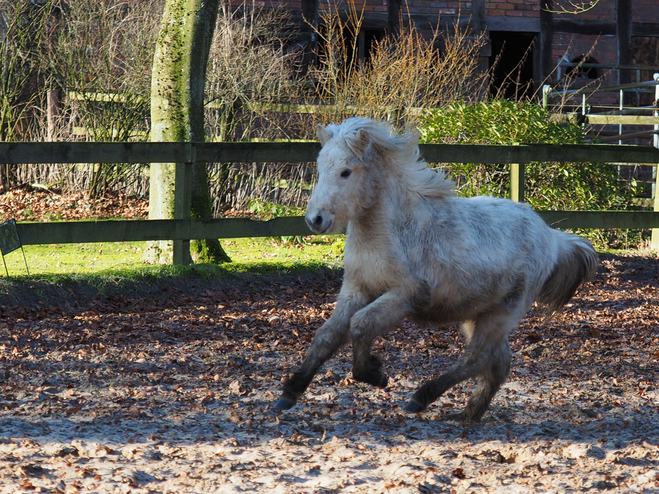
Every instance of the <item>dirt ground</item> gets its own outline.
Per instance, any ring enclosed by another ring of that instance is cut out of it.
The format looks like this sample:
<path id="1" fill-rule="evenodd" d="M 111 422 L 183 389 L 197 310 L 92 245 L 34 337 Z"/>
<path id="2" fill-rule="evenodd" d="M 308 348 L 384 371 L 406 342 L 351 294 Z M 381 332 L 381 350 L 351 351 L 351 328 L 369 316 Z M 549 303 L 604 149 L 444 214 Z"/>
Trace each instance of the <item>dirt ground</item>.
<path id="1" fill-rule="evenodd" d="M 447 370 L 463 349 L 456 328 L 421 328 L 408 322 L 375 346 L 388 370 L 391 385 L 384 391 L 351 381 L 349 348 L 327 363 L 299 405 L 286 413 L 273 409 L 284 378 L 299 364 L 315 330 L 331 313 L 341 276 L 331 269 L 310 274 L 234 278 L 216 282 L 197 276 L 108 285 L 102 294 L 82 281 L 60 286 L 36 281 L 0 286 L 0 385 L 0 494 L 20 492 L 205 493 L 228 492 L 335 493 L 419 493 L 606 492 L 659 493 L 659 259 L 655 256 L 602 256 L 598 278 L 577 295 L 563 313 L 546 322 L 532 311 L 510 340 L 514 353 L 513 372 L 481 423 L 468 426 L 444 419 L 466 403 L 471 385 L 452 390 L 424 413 L 414 416 L 400 410 L 423 380 Z M 146 202 L 118 195 L 99 200 L 27 187 L 0 194 L 0 217 L 35 220 L 146 216 Z"/>
<path id="2" fill-rule="evenodd" d="M 382 391 L 351 381 L 349 348 L 328 363 L 298 406 L 285 413 L 273 408 L 283 380 L 300 361 L 315 329 L 330 315 L 340 283 L 340 273 L 228 280 L 218 283 L 195 277 L 169 285 L 135 289 L 126 286 L 92 296 L 80 296 L 76 285 L 15 287 L 40 293 L 40 301 L 20 304 L 10 294 L 0 300 L 0 493 L 28 492 L 197 493 L 233 492 L 330 493 L 362 493 L 659 492 L 659 258 L 603 256 L 597 280 L 583 290 L 559 316 L 546 323 L 532 312 L 511 338 L 514 355 L 513 372 L 481 423 L 466 426 L 443 418 L 466 404 L 470 385 L 453 390 L 416 417 L 400 410 L 421 381 L 447 369 L 463 349 L 456 328 L 421 328 L 405 321 L 396 333 L 375 345 L 390 374 L 390 386 Z"/>

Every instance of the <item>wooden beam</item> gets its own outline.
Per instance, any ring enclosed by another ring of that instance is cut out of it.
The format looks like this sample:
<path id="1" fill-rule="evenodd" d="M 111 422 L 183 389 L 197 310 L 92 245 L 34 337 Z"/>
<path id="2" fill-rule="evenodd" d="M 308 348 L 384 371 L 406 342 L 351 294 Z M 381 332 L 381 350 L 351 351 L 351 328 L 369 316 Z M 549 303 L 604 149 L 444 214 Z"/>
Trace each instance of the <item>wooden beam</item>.
<path id="1" fill-rule="evenodd" d="M 545 81 L 551 74 L 555 66 L 552 50 L 553 46 L 553 16 L 552 12 L 553 6 L 553 0 L 540 0 L 540 18 L 541 30 L 539 36 L 539 46 L 538 50 L 540 55 L 540 69 L 539 80 Z M 549 84 L 550 80 L 542 83 Z"/>
<path id="2" fill-rule="evenodd" d="M 654 194 L 653 209 L 655 212 L 659 212 L 659 167 L 655 167 L 653 170 L 654 185 Z M 659 228 L 655 228 L 651 230 L 650 248 L 654 250 L 659 250 Z M 655 135 L 653 138 L 653 147 L 659 148 L 659 125 L 654 126 Z M 655 88 L 655 101 L 659 100 L 659 84 Z M 654 74 L 653 79 L 659 83 L 659 74 Z M 652 113 L 656 116 L 659 116 L 659 108 Z"/>
<path id="3" fill-rule="evenodd" d="M 186 163 L 175 163 L 175 183 L 173 220 L 187 220 L 191 215 L 191 201 L 192 193 L 191 188 L 193 163 L 190 162 Z M 190 238 L 173 239 L 173 265 L 189 265 L 192 261 L 190 253 Z"/>
<path id="4" fill-rule="evenodd" d="M 575 20 L 573 19 L 561 19 L 554 17 L 552 24 L 554 33 L 590 35 L 616 35 L 616 23 L 608 21 Z"/>
<path id="5" fill-rule="evenodd" d="M 631 211 L 536 211 L 549 225 L 555 228 L 569 228 L 600 229 L 604 228 L 619 229 L 642 229 L 655 228 L 659 227 L 659 213 L 648 211 L 643 212 Z"/>
<path id="6" fill-rule="evenodd" d="M 555 161 L 562 162 L 589 162 L 640 163 L 653 165 L 659 163 L 659 149 L 650 147 L 627 145 L 552 145 L 548 144 L 512 145 L 465 145 L 443 144 L 428 144 L 419 146 L 421 153 L 425 160 L 431 163 L 497 163 L 501 164 L 510 163 L 549 162 Z"/>
<path id="7" fill-rule="evenodd" d="M 558 33 L 592 35 L 616 35 L 617 30 L 617 26 L 616 22 L 610 21 L 586 20 L 580 19 L 579 16 L 571 16 L 571 18 L 559 18 L 555 16 L 552 22 L 553 31 Z M 659 23 L 655 22 L 631 22 L 631 37 L 638 37 L 656 36 L 659 31 Z"/>
<path id="8" fill-rule="evenodd" d="M 491 42 L 489 35 L 488 26 L 486 22 L 486 15 L 485 0 L 472 0 L 472 14 L 471 18 L 472 28 L 476 36 L 483 35 L 485 36 L 486 43 L 480 50 L 478 64 L 478 70 L 479 74 L 486 74 L 489 69 L 489 61 L 491 54 Z"/>
<path id="9" fill-rule="evenodd" d="M 238 142 L 236 143 L 205 143 L 197 145 L 197 159 L 201 161 L 212 162 L 285 162 L 289 163 L 304 162 L 315 162 L 320 149 L 320 144 L 316 142 L 268 142 L 260 143 Z"/>
<path id="10" fill-rule="evenodd" d="M 478 34 L 479 34 L 488 28 L 486 21 L 486 15 L 485 0 L 472 0 L 472 13 L 471 17 L 472 29 Z"/>
<path id="11" fill-rule="evenodd" d="M 137 241 L 199 239 L 206 238 L 229 238 L 312 235 L 302 216 L 277 218 L 269 221 L 255 221 L 243 218 L 160 220 L 126 220 L 73 222 L 17 223 L 17 230 L 23 245 Z M 595 211 L 537 211 L 547 223 L 556 228 L 659 228 L 659 212 Z"/>
<path id="12" fill-rule="evenodd" d="M 387 0 L 387 29 L 389 36 L 398 36 L 400 29 L 401 1 L 402 0 Z"/>
<path id="13" fill-rule="evenodd" d="M 267 221 L 255 221 L 245 218 L 154 220 L 122 220 L 67 222 L 29 223 L 17 223 L 17 229 L 23 245 L 135 241 L 180 240 L 215 238 L 221 239 L 227 238 L 308 235 L 312 233 L 307 227 L 303 217 L 283 217 Z"/>
<path id="14" fill-rule="evenodd" d="M 541 25 L 539 17 L 522 17 L 500 16 L 494 16 L 488 15 L 486 18 L 487 27 L 489 31 L 511 31 L 516 32 L 539 33 L 541 29 Z"/>
<path id="15" fill-rule="evenodd" d="M 655 37 L 659 31 L 659 23 L 653 22 L 632 22 L 631 33 L 632 37 Z"/>
<path id="16" fill-rule="evenodd" d="M 0 142 L 0 164 L 53 163 L 126 163 L 192 162 L 195 158 L 199 161 L 212 162 L 280 162 L 284 163 L 315 162 L 321 145 L 314 142 L 271 142 L 205 143 L 201 144 L 183 143 L 72 143 L 54 142 L 24 143 Z M 522 163 L 552 161 L 637 163 L 659 164 L 659 149 L 650 147 L 627 145 L 567 145 L 535 144 L 501 145 L 437 144 L 421 144 L 420 149 L 425 159 L 432 163 Z"/>
<path id="17" fill-rule="evenodd" d="M 616 25 L 616 32 L 618 51 L 618 64 L 623 65 L 632 65 L 632 0 L 616 0 L 616 10 L 617 14 Z M 632 72 L 623 70 L 619 72 L 620 84 L 630 83 L 632 79 Z"/>
<path id="18" fill-rule="evenodd" d="M 151 163 L 190 162 L 192 157 L 192 144 L 179 142 L 163 143 L 139 142 L 141 143 L 123 142 L 0 142 L 0 163 L 12 164 L 57 163 Z"/>
<path id="19" fill-rule="evenodd" d="M 603 125 L 619 124 L 626 125 L 654 125 L 659 124 L 659 117 L 647 115 L 613 115 L 593 114 L 589 114 L 584 116 L 586 122 L 590 124 Z"/>
<path id="20" fill-rule="evenodd" d="M 306 41 L 303 45 L 302 68 L 305 71 L 315 62 L 318 50 L 318 35 L 316 31 L 319 23 L 319 4 L 318 0 L 301 0 L 301 13 L 302 19 L 299 19 L 296 24 L 300 27 L 302 41 Z"/>

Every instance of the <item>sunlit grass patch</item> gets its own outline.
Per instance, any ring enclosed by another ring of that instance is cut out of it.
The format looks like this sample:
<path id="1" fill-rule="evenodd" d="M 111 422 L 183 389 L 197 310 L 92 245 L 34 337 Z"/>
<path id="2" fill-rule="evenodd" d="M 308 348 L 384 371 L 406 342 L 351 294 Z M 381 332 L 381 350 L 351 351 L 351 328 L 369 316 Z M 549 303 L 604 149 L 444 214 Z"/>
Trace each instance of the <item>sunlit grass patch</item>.
<path id="1" fill-rule="evenodd" d="M 142 270 L 150 267 L 141 260 L 146 242 L 106 242 L 102 243 L 30 245 L 23 247 L 30 276 L 47 275 L 80 275 L 98 273 L 109 270 Z M 321 264 L 339 268 L 342 261 L 341 250 L 335 247 L 343 240 L 341 236 L 308 237 L 285 237 L 245 238 L 225 240 L 220 242 L 233 261 L 222 266 L 225 270 L 232 271 L 254 270 L 258 265 L 266 269 L 291 269 L 297 264 L 308 265 Z M 10 277 L 21 277 L 26 275 L 26 268 L 20 248 L 4 257 Z M 0 267 L 0 277 L 6 277 L 4 267 Z"/>

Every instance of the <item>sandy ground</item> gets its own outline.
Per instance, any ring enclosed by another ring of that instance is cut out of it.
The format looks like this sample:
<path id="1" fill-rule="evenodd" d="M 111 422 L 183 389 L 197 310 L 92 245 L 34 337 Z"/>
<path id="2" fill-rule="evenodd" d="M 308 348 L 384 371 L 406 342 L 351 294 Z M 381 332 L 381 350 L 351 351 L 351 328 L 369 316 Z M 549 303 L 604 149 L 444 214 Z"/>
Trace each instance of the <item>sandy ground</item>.
<path id="1" fill-rule="evenodd" d="M 598 279 L 575 298 L 563 313 L 546 324 L 532 312 L 511 339 L 514 355 L 513 372 L 481 423 L 466 425 L 444 420 L 445 415 L 463 407 L 470 392 L 469 384 L 451 391 L 422 414 L 414 416 L 400 410 L 421 381 L 447 369 L 463 349 L 455 328 L 420 328 L 408 322 L 376 347 L 391 378 L 388 389 L 379 390 L 351 381 L 349 348 L 327 364 L 299 405 L 285 413 L 273 408 L 283 380 L 300 361 L 315 328 L 330 314 L 340 282 L 339 276 L 314 279 L 287 278 L 208 286 L 198 279 L 155 295 L 111 293 L 82 300 L 70 286 L 59 299 L 44 292 L 44 304 L 0 306 L 0 493 L 28 492 L 197 493 L 234 492 L 366 493 L 659 492 L 659 259 L 646 257 L 604 256 Z"/>

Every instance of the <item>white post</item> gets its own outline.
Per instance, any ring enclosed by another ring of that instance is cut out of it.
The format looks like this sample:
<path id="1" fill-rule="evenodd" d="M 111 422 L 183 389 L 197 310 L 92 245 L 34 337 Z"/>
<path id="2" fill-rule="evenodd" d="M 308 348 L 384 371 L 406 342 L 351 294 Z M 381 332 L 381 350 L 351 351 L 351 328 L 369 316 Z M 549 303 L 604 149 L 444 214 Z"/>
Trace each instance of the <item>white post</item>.
<path id="1" fill-rule="evenodd" d="M 653 189 L 653 196 L 654 198 L 653 209 L 655 213 L 659 213 L 659 163 L 655 163 L 653 170 L 653 176 L 654 180 Z M 659 251 L 659 228 L 653 228 L 651 234 L 651 249 L 655 251 Z M 654 129 L 653 144 L 655 148 L 659 148 L 659 125 L 655 124 Z M 655 101 L 659 100 L 659 73 L 655 73 L 652 78 L 658 83 L 655 87 Z M 659 110 L 655 110 L 654 115 L 655 117 L 659 116 Z"/>
<path id="2" fill-rule="evenodd" d="M 549 93 L 551 92 L 552 88 L 550 85 L 546 84 L 542 86 L 542 95 L 543 107 L 546 112 L 549 108 Z"/>
<path id="3" fill-rule="evenodd" d="M 624 105 L 624 90 L 620 88 L 619 97 L 619 105 L 620 115 L 623 115 Z M 623 125 L 619 123 L 618 127 L 619 135 L 623 135 Z M 622 141 L 621 138 L 618 142 L 619 145 L 622 145 Z"/>

